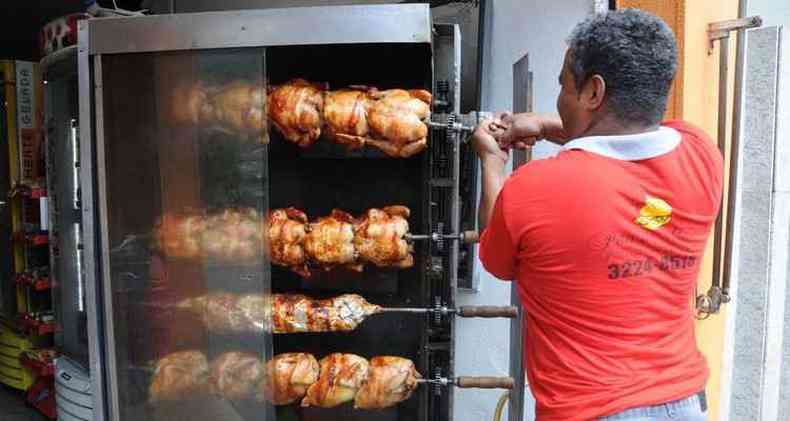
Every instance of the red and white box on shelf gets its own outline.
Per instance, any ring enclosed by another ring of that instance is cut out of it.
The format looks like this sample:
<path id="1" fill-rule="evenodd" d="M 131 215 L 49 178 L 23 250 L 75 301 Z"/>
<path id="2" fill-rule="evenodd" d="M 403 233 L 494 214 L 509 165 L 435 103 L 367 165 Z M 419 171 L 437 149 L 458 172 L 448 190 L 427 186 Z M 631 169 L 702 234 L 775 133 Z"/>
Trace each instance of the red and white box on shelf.
<path id="1" fill-rule="evenodd" d="M 89 18 L 90 15 L 83 13 L 75 13 L 59 17 L 51 21 L 43 26 L 39 34 L 40 51 L 42 56 L 47 55 L 71 45 L 77 44 L 77 21 Z"/>

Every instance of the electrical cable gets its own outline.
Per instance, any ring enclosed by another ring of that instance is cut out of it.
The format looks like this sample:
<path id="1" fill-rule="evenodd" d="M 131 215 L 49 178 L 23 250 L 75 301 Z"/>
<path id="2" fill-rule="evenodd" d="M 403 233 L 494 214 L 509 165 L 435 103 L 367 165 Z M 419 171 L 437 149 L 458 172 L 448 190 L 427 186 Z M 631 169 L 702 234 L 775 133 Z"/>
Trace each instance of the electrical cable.
<path id="1" fill-rule="evenodd" d="M 497 403 L 494 415 L 493 421 L 501 421 L 502 414 L 506 403 L 509 399 L 510 395 L 510 391 L 505 391 L 500 397 Z"/>

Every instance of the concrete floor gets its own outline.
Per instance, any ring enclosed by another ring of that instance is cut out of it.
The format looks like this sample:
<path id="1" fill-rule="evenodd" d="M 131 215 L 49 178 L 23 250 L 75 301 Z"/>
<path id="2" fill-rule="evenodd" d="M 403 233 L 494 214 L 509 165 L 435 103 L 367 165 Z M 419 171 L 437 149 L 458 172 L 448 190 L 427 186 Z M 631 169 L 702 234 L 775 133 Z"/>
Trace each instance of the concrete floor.
<path id="1" fill-rule="evenodd" d="M 45 421 L 48 419 L 36 410 L 25 403 L 23 392 L 0 384 L 0 420 L 5 421 Z"/>

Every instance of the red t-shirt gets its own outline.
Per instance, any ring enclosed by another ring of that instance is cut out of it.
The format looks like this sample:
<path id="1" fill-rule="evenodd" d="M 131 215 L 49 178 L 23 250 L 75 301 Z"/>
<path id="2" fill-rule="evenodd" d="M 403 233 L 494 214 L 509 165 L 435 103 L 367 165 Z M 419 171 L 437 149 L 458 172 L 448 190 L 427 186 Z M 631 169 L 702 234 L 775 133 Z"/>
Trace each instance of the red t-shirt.
<path id="1" fill-rule="evenodd" d="M 556 157 L 530 162 L 511 175 L 498 197 L 492 218 L 480 241 L 480 258 L 485 268 L 499 279 L 513 279 L 526 312 L 524 349 L 528 380 L 537 404 L 537 420 L 588 420 L 640 406 L 658 404 L 687 397 L 704 389 L 708 374 L 706 360 L 696 347 L 692 300 L 704 249 L 720 206 L 723 166 L 720 152 L 703 132 L 679 121 L 664 124 L 675 137 L 675 145 L 660 154 L 648 151 L 649 158 L 638 159 L 639 152 L 630 152 L 636 159 L 621 158 L 615 154 L 591 152 L 596 148 L 564 149 Z M 621 147 L 615 142 L 608 145 L 609 150 Z"/>

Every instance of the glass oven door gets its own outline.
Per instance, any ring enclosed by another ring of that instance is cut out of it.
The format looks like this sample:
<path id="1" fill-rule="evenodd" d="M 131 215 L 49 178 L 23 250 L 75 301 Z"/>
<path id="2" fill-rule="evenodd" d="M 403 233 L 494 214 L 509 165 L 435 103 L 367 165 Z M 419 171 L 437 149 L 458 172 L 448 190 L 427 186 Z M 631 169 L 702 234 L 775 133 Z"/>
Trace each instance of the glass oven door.
<path id="1" fill-rule="evenodd" d="M 266 402 L 262 381 L 265 363 L 271 358 L 272 345 L 266 310 L 271 285 L 265 220 L 268 212 L 268 137 L 265 115 L 266 80 L 264 48 L 94 55 L 97 195 L 104 304 L 109 409 L 115 419 L 124 421 L 193 419 L 240 420 L 273 420 L 273 409 Z"/>

